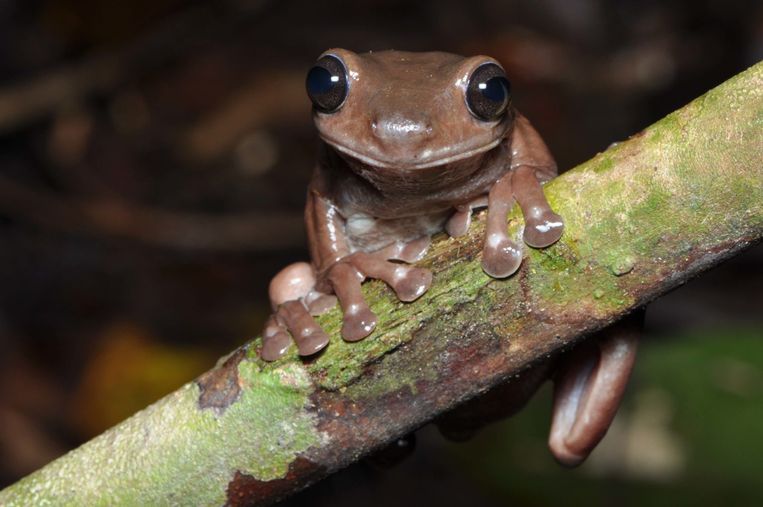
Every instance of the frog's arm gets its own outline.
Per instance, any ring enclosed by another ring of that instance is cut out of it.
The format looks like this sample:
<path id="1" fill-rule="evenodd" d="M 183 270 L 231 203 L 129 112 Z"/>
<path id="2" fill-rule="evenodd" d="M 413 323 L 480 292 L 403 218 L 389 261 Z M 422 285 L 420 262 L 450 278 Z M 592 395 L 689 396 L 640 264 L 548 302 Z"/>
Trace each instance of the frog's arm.
<path id="1" fill-rule="evenodd" d="M 512 161 L 511 182 L 513 194 L 521 207 L 525 222 L 524 241 L 529 245 L 538 249 L 554 244 L 561 236 L 563 231 L 563 219 L 552 210 L 542 190 L 541 183 L 549 180 L 557 175 L 557 166 L 546 145 L 536 130 L 524 116 L 517 114 L 511 141 Z"/>
<path id="2" fill-rule="evenodd" d="M 540 184 L 554 177 L 557 173 L 556 163 L 542 139 L 526 118 L 517 112 L 516 115 L 510 141 L 511 153 L 511 170 L 498 180 L 490 190 L 488 198 L 488 212 L 485 243 L 483 251 L 482 266 L 486 273 L 493 277 L 500 278 L 508 277 L 518 269 L 521 263 L 522 253 L 520 246 L 509 238 L 506 225 L 507 217 L 516 200 L 521 207 L 525 221 L 524 240 L 528 245 L 537 248 L 549 246 L 559 239 L 563 231 L 563 219 L 551 210 Z"/>
<path id="3" fill-rule="evenodd" d="M 309 249 L 312 263 L 317 273 L 323 273 L 338 261 L 350 254 L 350 249 L 345 232 L 345 221 L 332 201 L 327 197 L 324 188 L 320 183 L 321 177 L 318 169 L 308 190 L 305 212 L 305 221 L 307 232 Z"/>

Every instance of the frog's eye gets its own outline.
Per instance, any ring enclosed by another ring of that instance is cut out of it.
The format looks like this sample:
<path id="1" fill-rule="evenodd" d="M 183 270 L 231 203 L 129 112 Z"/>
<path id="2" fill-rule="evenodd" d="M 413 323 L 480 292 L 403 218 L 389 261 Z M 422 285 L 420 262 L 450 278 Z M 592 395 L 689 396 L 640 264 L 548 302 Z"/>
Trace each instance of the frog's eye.
<path id="1" fill-rule="evenodd" d="M 348 89 L 346 69 L 341 60 L 334 56 L 327 55 L 320 58 L 307 74 L 306 81 L 307 93 L 316 110 L 325 113 L 332 113 L 338 110 L 345 101 Z"/>
<path id="2" fill-rule="evenodd" d="M 471 114 L 482 121 L 494 121 L 501 117 L 507 110 L 511 102 L 510 89 L 510 84 L 503 69 L 494 63 L 485 63 L 476 68 L 469 79 L 466 91 L 466 103 Z"/>

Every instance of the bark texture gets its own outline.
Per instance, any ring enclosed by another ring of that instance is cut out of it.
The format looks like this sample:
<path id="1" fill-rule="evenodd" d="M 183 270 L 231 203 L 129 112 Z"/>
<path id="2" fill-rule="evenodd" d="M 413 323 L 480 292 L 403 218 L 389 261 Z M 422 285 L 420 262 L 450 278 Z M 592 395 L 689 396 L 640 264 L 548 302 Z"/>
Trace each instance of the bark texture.
<path id="1" fill-rule="evenodd" d="M 226 358 L 214 369 L 98 437 L 0 492 L 1 505 L 266 505 L 304 487 L 464 401 L 521 374 L 531 364 L 556 353 L 759 240 L 763 234 L 763 62 L 742 73 L 650 127 L 560 177 L 545 187 L 551 204 L 566 220 L 566 230 L 558 244 L 543 250 L 527 249 L 521 270 L 508 280 L 492 280 L 479 268 L 484 216 L 476 217 L 469 235 L 459 239 L 439 238 L 423 263 L 434 271 L 434 284 L 426 295 L 412 304 L 399 303 L 382 283 L 370 282 L 363 288 L 380 320 L 376 332 L 362 342 L 348 345 L 336 337 L 325 353 L 310 361 L 300 361 L 293 352 L 278 362 L 267 364 L 258 359 L 259 340 L 253 340 Z M 337 309 L 319 320 L 331 336 L 339 337 L 340 316 Z M 508 220 L 511 233 L 519 240 L 523 223 L 517 209 Z"/>

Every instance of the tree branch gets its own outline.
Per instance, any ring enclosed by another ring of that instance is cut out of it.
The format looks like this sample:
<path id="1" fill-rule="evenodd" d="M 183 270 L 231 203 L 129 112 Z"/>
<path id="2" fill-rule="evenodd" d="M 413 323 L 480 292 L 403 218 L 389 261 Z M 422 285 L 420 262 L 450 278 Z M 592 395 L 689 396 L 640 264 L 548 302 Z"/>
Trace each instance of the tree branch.
<path id="1" fill-rule="evenodd" d="M 438 240 L 423 264 L 434 270 L 435 282 L 427 294 L 412 304 L 399 303 L 382 283 L 370 282 L 363 288 L 380 320 L 377 331 L 363 342 L 348 344 L 336 338 L 325 353 L 312 361 L 301 361 L 293 354 L 271 365 L 257 358 L 258 340 L 241 347 L 214 369 L 98 437 L 1 492 L 0 505 L 70 504 L 75 505 L 110 504 L 152 505 L 190 502 L 200 505 L 265 505 L 300 489 L 455 406 L 509 379 L 535 362 L 552 355 L 759 240 L 763 234 L 763 64 L 758 64 L 626 141 L 615 146 L 550 183 L 545 189 L 554 208 L 565 218 L 567 228 L 561 242 L 545 250 L 529 250 L 520 272 L 507 280 L 493 280 L 481 272 L 479 261 L 485 216 L 477 217 L 468 237 Z M 319 321 L 333 337 L 339 335 L 340 315 L 337 309 Z M 510 218 L 510 230 L 519 238 L 521 221 L 517 209 Z"/>

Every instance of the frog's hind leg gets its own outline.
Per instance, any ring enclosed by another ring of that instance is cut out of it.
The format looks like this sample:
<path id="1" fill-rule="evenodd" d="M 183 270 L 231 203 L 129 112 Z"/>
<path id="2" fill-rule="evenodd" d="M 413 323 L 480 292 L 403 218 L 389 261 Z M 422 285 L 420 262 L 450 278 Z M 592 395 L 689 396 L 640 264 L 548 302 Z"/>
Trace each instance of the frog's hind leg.
<path id="1" fill-rule="evenodd" d="M 268 361 L 276 360 L 284 355 L 292 340 L 297 344 L 299 354 L 303 356 L 314 354 L 325 347 L 329 343 L 329 338 L 312 317 L 307 307 L 311 304 L 322 303 L 319 297 L 326 297 L 315 292 L 315 273 L 309 264 L 302 262 L 289 265 L 276 275 L 270 283 L 269 292 L 271 304 L 276 312 L 266 322 L 263 332 L 263 345 L 260 357 Z"/>
<path id="2" fill-rule="evenodd" d="M 519 203 L 523 213 L 525 223 L 524 240 L 530 247 L 543 248 L 556 242 L 562 235 L 564 226 L 563 219 L 552 210 L 545 196 L 536 172 L 535 168 L 522 164 L 512 171 L 512 183 L 513 194 Z"/>
<path id="3" fill-rule="evenodd" d="M 554 380 L 554 404 L 551 429 L 549 437 L 549 446 L 557 461 L 568 466 L 576 466 L 582 462 L 605 435 L 616 413 L 630 376 L 635 359 L 638 341 L 643 320 L 643 312 L 641 311 L 602 331 L 600 338 L 584 344 L 564 360 Z"/>

